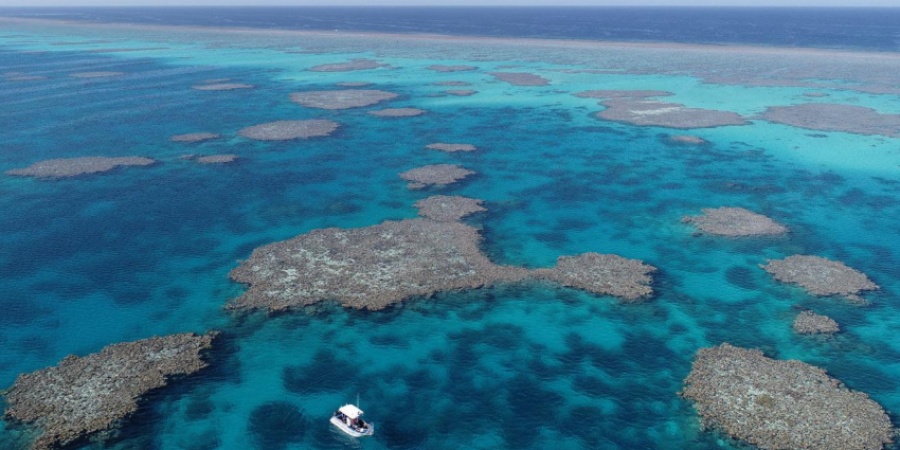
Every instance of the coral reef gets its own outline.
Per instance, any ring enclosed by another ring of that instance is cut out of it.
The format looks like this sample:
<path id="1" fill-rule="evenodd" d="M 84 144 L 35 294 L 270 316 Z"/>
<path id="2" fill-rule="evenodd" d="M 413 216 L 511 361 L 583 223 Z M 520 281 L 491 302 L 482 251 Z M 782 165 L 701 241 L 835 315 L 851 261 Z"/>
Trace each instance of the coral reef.
<path id="1" fill-rule="evenodd" d="M 261 124 L 245 128 L 239 131 L 239 134 L 244 137 L 250 139 L 266 141 L 274 141 L 291 140 L 300 138 L 304 139 L 327 136 L 331 134 L 339 127 L 338 123 L 330 120 L 315 119 L 311 120 L 283 120 Z"/>
<path id="2" fill-rule="evenodd" d="M 649 273 L 656 269 L 637 261 L 610 255 L 586 254 L 573 257 L 561 257 L 556 268 L 532 270 L 493 264 L 479 249 L 481 237 L 477 229 L 455 221 L 466 215 L 483 210 L 479 200 L 462 197 L 435 196 L 416 203 L 423 218 L 386 222 L 370 227 L 351 229 L 330 228 L 315 230 L 288 240 L 256 248 L 250 257 L 231 272 L 231 279 L 251 286 L 242 296 L 231 301 L 226 307 L 235 310 L 261 309 L 276 311 L 309 305 L 325 300 L 335 300 L 346 307 L 377 310 L 416 296 L 428 296 L 441 291 L 478 288 L 501 283 L 510 283 L 537 279 L 548 280 L 597 293 L 614 295 L 630 301 L 651 294 Z"/>
<path id="3" fill-rule="evenodd" d="M 229 163 L 234 161 L 238 158 L 237 155 L 231 154 L 220 154 L 216 155 L 211 155 L 199 156 L 195 158 L 195 161 L 201 164 L 216 164 Z"/>
<path id="4" fill-rule="evenodd" d="M 197 335 L 186 333 L 110 345 L 98 352 L 84 357 L 68 356 L 56 366 L 19 376 L 6 394 L 7 407 L 4 417 L 35 426 L 41 431 L 32 447 L 37 450 L 56 448 L 97 433 L 114 430 L 119 423 L 137 410 L 140 398 L 150 391 L 166 385 L 170 376 L 193 374 L 207 365 L 201 357 L 201 352 L 210 347 L 215 334 Z"/>
<path id="5" fill-rule="evenodd" d="M 459 96 L 470 96 L 475 94 L 479 92 L 478 91 L 472 90 L 447 90 L 443 92 L 448 95 Z"/>
<path id="6" fill-rule="evenodd" d="M 340 63 L 333 63 L 318 65 L 310 68 L 309 71 L 322 72 L 344 72 L 374 69 L 384 67 L 390 67 L 386 64 L 380 63 L 378 61 L 362 58 L 357 58 L 348 62 Z"/>
<path id="7" fill-rule="evenodd" d="M 214 133 L 204 132 L 199 132 L 195 133 L 192 133 L 175 135 L 171 137 L 171 142 L 191 143 L 195 143 L 213 139 L 217 139 L 222 136 Z"/>
<path id="8" fill-rule="evenodd" d="M 642 98 L 668 96 L 674 95 L 672 92 L 655 90 L 593 90 L 575 93 L 575 96 L 582 98 L 608 99 L 625 98 Z"/>
<path id="9" fill-rule="evenodd" d="M 121 76 L 125 74 L 124 72 L 110 71 L 96 71 L 92 72 L 82 72 L 69 74 L 70 77 L 81 78 L 103 78 Z"/>
<path id="10" fill-rule="evenodd" d="M 767 217 L 742 208 L 732 207 L 721 207 L 719 208 L 704 208 L 701 216 L 686 216 L 682 218 L 682 222 L 693 224 L 703 232 L 717 235 L 734 237 L 743 236 L 775 235 L 787 233 L 788 229 Z"/>
<path id="11" fill-rule="evenodd" d="M 714 127 L 732 125 L 744 125 L 749 124 L 744 118 L 733 112 L 695 108 L 688 108 L 681 104 L 650 101 L 639 98 L 630 97 L 611 99 L 600 103 L 607 108 L 596 114 L 598 118 L 641 126 L 654 126 L 685 129 Z"/>
<path id="12" fill-rule="evenodd" d="M 469 71 L 475 70 L 478 68 L 476 66 L 466 65 L 431 65 L 425 68 L 434 71 L 448 73 L 452 72 Z"/>
<path id="13" fill-rule="evenodd" d="M 380 110 L 370 111 L 369 114 L 380 117 L 412 117 L 421 115 L 426 113 L 427 111 L 417 108 L 387 108 Z"/>
<path id="14" fill-rule="evenodd" d="M 776 280 L 787 283 L 798 284 L 812 295 L 821 296 L 841 295 L 856 303 L 866 303 L 859 295 L 862 291 L 879 289 L 878 285 L 873 282 L 864 274 L 840 262 L 817 256 L 803 255 L 793 255 L 781 260 L 769 260 L 767 264 L 760 266 L 766 271 L 773 275 Z"/>
<path id="15" fill-rule="evenodd" d="M 865 394 L 847 389 L 841 382 L 828 376 L 823 369 L 795 360 L 781 361 L 768 358 L 761 351 L 735 347 L 726 343 L 719 346 L 699 350 L 696 356 L 681 395 L 693 402 L 705 425 L 720 429 L 728 435 L 765 449 L 868 450 L 879 449 L 891 442 L 894 431 L 886 412 Z"/>
<path id="16" fill-rule="evenodd" d="M 112 170 L 118 167 L 131 166 L 148 166 L 156 163 L 154 159 L 134 156 L 124 157 L 81 157 L 43 160 L 25 168 L 10 170 L 4 173 L 9 175 L 42 178 L 63 178 L 104 172 Z"/>
<path id="17" fill-rule="evenodd" d="M 476 151 L 476 146 L 469 144 L 463 144 L 441 143 L 434 143 L 426 145 L 426 148 L 434 150 L 442 151 L 451 153 L 456 152 L 467 152 Z"/>
<path id="18" fill-rule="evenodd" d="M 437 82 L 433 83 L 433 85 L 438 86 L 445 86 L 458 87 L 469 86 L 472 84 L 471 83 L 463 81 L 440 81 L 442 82 Z"/>
<path id="19" fill-rule="evenodd" d="M 794 331 L 799 334 L 830 334 L 840 332 L 839 324 L 828 316 L 817 314 L 811 311 L 806 310 L 798 314 L 794 321 L 792 326 Z"/>
<path id="20" fill-rule="evenodd" d="M 419 215 L 440 222 L 455 221 L 477 212 L 487 211 L 482 206 L 482 200 L 458 196 L 450 196 L 436 195 L 416 202 L 414 206 L 418 209 Z"/>
<path id="21" fill-rule="evenodd" d="M 250 89 L 255 87 L 252 85 L 240 83 L 212 83 L 210 84 L 206 84 L 196 85 L 192 86 L 192 89 L 203 91 L 225 91 L 245 89 Z"/>
<path id="22" fill-rule="evenodd" d="M 538 269 L 534 271 L 537 277 L 553 281 L 564 286 L 577 288 L 593 293 L 611 295 L 629 301 L 634 301 L 651 295 L 653 291 L 650 285 L 652 279 L 649 274 L 656 271 L 655 267 L 645 264 L 641 261 L 610 254 L 585 253 L 577 256 L 563 256 L 558 258 L 556 267 L 549 269 Z"/>
<path id="23" fill-rule="evenodd" d="M 441 186 L 454 183 L 475 173 L 457 165 L 449 164 L 439 164 L 435 165 L 429 165 L 409 170 L 399 174 L 400 177 L 410 182 L 407 186 L 411 189 L 420 189 L 432 185 L 436 185 Z"/>
<path id="24" fill-rule="evenodd" d="M 549 84 L 549 80 L 540 76 L 534 74 L 521 72 L 493 72 L 489 74 L 493 76 L 497 79 L 517 86 L 545 86 Z"/>
<path id="25" fill-rule="evenodd" d="M 859 134 L 872 135 L 881 135 L 889 137 L 900 137 L 900 114 L 882 114 L 873 109 L 857 106 L 841 104 L 815 103 L 808 103 L 799 105 L 770 107 L 761 115 L 764 119 L 773 122 L 803 128 L 821 131 L 836 131 Z"/>
<path id="26" fill-rule="evenodd" d="M 355 108 L 368 106 L 396 98 L 397 94 L 385 91 L 377 90 L 356 89 L 312 91 L 292 93 L 289 98 L 294 102 L 307 107 L 332 110 L 337 110 Z"/>
<path id="27" fill-rule="evenodd" d="M 705 139 L 695 136 L 689 135 L 673 135 L 668 137 L 668 141 L 674 143 L 679 144 L 696 145 L 700 145 L 708 143 Z"/>
<path id="28" fill-rule="evenodd" d="M 365 82 L 359 81 L 361 82 L 341 82 L 335 83 L 336 86 L 345 87 L 351 87 L 351 88 L 368 86 L 374 84 L 370 82 Z"/>

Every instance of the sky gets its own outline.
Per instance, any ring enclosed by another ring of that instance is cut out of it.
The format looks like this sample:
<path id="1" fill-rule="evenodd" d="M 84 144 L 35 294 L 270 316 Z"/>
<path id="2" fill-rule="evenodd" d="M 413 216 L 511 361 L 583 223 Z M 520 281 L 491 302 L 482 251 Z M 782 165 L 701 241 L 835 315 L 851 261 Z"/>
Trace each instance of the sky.
<path id="1" fill-rule="evenodd" d="M 203 6 L 226 5 L 276 5 L 281 6 L 288 5 L 303 6 L 322 5 L 326 6 L 363 5 L 368 6 L 391 5 L 418 6 L 441 5 L 471 6 L 476 5 L 529 6 L 551 5 L 556 6 L 568 5 L 593 6 L 627 5 L 632 6 L 662 5 L 667 6 L 825 6 L 829 7 L 852 6 L 877 6 L 900 7 L 900 0 L 721 0 L 544 0 L 256 0 L 78 0 L 0 0 L 0 7 L 7 6 L 145 6 L 153 5 L 166 6 L 185 6 L 192 5 Z"/>

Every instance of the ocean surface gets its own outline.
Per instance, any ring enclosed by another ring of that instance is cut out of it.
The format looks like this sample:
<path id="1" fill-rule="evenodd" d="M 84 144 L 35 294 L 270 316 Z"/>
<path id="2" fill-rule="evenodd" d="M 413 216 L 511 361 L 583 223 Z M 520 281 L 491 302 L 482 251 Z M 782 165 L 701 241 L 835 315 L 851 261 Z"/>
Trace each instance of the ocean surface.
<path id="1" fill-rule="evenodd" d="M 693 407 L 677 395 L 697 350 L 725 342 L 816 365 L 880 403 L 898 425 L 900 391 L 900 136 L 808 129 L 770 122 L 758 116 L 769 107 L 821 102 L 860 106 L 894 117 L 900 113 L 900 11 L 892 10 L 522 9 L 130 9 L 0 10 L 0 45 L 0 173 L 52 158 L 141 155 L 161 163 L 57 180 L 0 176 L 0 387 L 10 386 L 18 375 L 57 364 L 65 355 L 94 353 L 108 344 L 179 332 L 221 330 L 207 370 L 151 394 L 115 439 L 76 448 L 91 449 L 650 449 L 745 449 L 718 432 L 702 430 Z M 483 232 L 482 250 L 496 263 L 549 268 L 562 254 L 613 253 L 655 265 L 653 298 L 635 304 L 541 283 L 444 293 L 375 312 L 350 310 L 328 303 L 276 316 L 230 313 L 222 307 L 245 290 L 227 276 L 256 247 L 325 227 L 363 227 L 416 216 L 413 203 L 436 193 L 484 199 L 487 210 L 465 220 Z M 600 119 L 598 100 L 572 94 L 593 90 L 670 90 L 664 101 L 739 113 L 749 125 L 691 129 L 639 126 Z M 811 254 L 841 261 L 867 274 L 882 289 L 864 295 L 870 306 L 814 296 L 773 279 L 758 265 L 794 254 Z M 792 230 L 787 236 L 730 238 L 700 235 L 680 218 L 718 206 L 739 206 L 771 217 Z M 341 82 L 367 82 L 400 97 L 375 107 L 334 111 L 305 108 L 288 100 L 291 92 L 333 89 Z M 329 137 L 282 142 L 251 141 L 236 134 L 245 127 L 278 119 L 335 119 L 342 127 Z M 411 191 L 397 174 L 425 164 L 458 163 L 478 175 L 445 187 Z M 372 439 L 346 439 L 327 423 L 333 409 L 358 397 L 377 431 Z M 801 337 L 790 326 L 802 308 L 834 317 L 844 331 L 832 337 Z M 28 434 L 21 426 L 0 421 L 0 449 L 27 448 Z M 346 72 L 314 72 L 311 67 L 361 58 L 379 61 L 384 67 Z M 550 80 L 547 86 L 511 86 L 489 72 L 529 72 Z M 418 107 L 429 112 L 415 118 L 383 118 L 366 112 L 386 107 Z M 469 143 L 479 150 L 453 154 L 424 149 L 433 142 Z M 254 88 L 202 92 L 191 87 L 225 79 Z M 223 137 L 196 144 L 171 142 L 171 135 L 214 132 Z M 234 163 L 201 165 L 184 155 L 236 154 Z M 478 69 L 448 74 L 426 69 L 431 65 L 472 65 Z M 672 135 L 702 137 L 702 146 L 672 142 Z M 447 89 L 472 89 L 474 96 L 447 95 Z M 116 76 L 72 77 L 91 72 L 113 72 Z M 458 88 L 436 83 L 467 82 Z"/>

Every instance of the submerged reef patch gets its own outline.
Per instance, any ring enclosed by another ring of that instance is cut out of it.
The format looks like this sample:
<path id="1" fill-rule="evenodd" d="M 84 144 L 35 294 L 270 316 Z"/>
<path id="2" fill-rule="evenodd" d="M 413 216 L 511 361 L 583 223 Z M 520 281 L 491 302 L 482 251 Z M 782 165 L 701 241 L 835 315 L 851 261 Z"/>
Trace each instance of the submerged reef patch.
<path id="1" fill-rule="evenodd" d="M 476 146 L 469 144 L 440 143 L 439 143 L 426 144 L 426 148 L 450 153 L 459 152 L 467 152 L 476 151 Z"/>
<path id="2" fill-rule="evenodd" d="M 170 376 L 192 374 L 208 366 L 201 356 L 202 351 L 211 347 L 215 334 L 198 335 L 186 333 L 110 345 L 98 352 L 84 357 L 68 356 L 56 366 L 19 376 L 6 394 L 7 406 L 4 417 L 35 426 L 41 431 L 32 447 L 37 450 L 55 448 L 104 431 L 112 431 L 119 423 L 137 410 L 139 401 L 147 392 L 166 385 Z"/>
<path id="3" fill-rule="evenodd" d="M 125 72 L 111 71 L 94 71 L 92 72 L 85 72 L 73 73 L 69 74 L 70 77 L 81 78 L 100 78 L 115 77 L 125 75 Z"/>
<path id="4" fill-rule="evenodd" d="M 630 97 L 611 99 L 600 103 L 607 108 L 596 114 L 598 118 L 641 126 L 654 126 L 684 129 L 715 127 L 733 125 L 745 125 L 749 123 L 742 117 L 734 112 L 696 108 L 688 108 L 681 104 L 650 101 L 639 98 Z"/>
<path id="5" fill-rule="evenodd" d="M 327 136 L 331 134 L 339 127 L 338 123 L 330 120 L 318 119 L 310 120 L 284 120 L 271 122 L 248 127 L 239 131 L 239 135 L 249 139 L 268 141 L 276 141 L 291 140 L 300 138 L 304 139 Z"/>
<path id="6" fill-rule="evenodd" d="M 255 87 L 249 84 L 237 83 L 212 83 L 208 84 L 195 85 L 191 88 L 195 90 L 206 91 L 225 91 L 245 89 L 250 89 Z"/>
<path id="7" fill-rule="evenodd" d="M 428 111 L 422 109 L 416 108 L 411 108 L 388 108 L 369 112 L 370 115 L 381 117 L 397 118 L 400 117 L 412 117 L 422 115 Z"/>
<path id="8" fill-rule="evenodd" d="M 4 173 L 9 175 L 42 178 L 64 178 L 110 171 L 118 167 L 133 166 L 147 166 L 157 163 L 153 159 L 135 156 L 127 156 L 125 157 L 84 157 L 53 159 L 37 162 L 26 168 L 10 170 Z"/>
<path id="9" fill-rule="evenodd" d="M 49 79 L 45 76 L 39 75 L 33 75 L 23 72 L 6 72 L 2 74 L 4 81 L 10 81 L 14 82 L 19 81 L 36 81 Z"/>
<path id="10" fill-rule="evenodd" d="M 383 67 L 389 67 L 389 65 L 373 60 L 362 58 L 358 58 L 347 62 L 339 63 L 331 63 L 314 66 L 309 69 L 310 71 L 321 72 L 343 72 L 365 70 L 375 69 Z"/>
<path id="11" fill-rule="evenodd" d="M 222 136 L 216 133 L 202 132 L 198 132 L 196 133 L 191 133 L 175 135 L 170 138 L 172 142 L 191 143 L 195 143 L 219 138 Z"/>
<path id="12" fill-rule="evenodd" d="M 458 87 L 469 86 L 473 83 L 462 81 L 440 81 L 442 82 L 437 82 L 433 83 L 433 85 L 438 86 L 447 86 Z"/>
<path id="13" fill-rule="evenodd" d="M 743 236 L 777 235 L 787 233 L 788 229 L 784 226 L 763 215 L 752 212 L 743 208 L 733 207 L 721 207 L 719 208 L 704 208 L 701 216 L 686 216 L 682 218 L 682 222 L 692 224 L 703 232 L 716 235 L 736 237 Z"/>
<path id="14" fill-rule="evenodd" d="M 762 114 L 762 118 L 771 122 L 820 131 L 835 131 L 868 135 L 880 135 L 890 137 L 900 137 L 900 114 L 883 114 L 871 108 L 841 104 L 817 103 L 808 103 L 791 106 L 776 106 L 770 107 Z"/>
<path id="15" fill-rule="evenodd" d="M 482 206 L 482 200 L 458 196 L 450 196 L 436 195 L 416 202 L 414 206 L 418 209 L 419 215 L 439 222 L 456 221 L 473 213 L 487 211 Z"/>
<path id="16" fill-rule="evenodd" d="M 195 161 L 201 164 L 218 164 L 229 163 L 235 161 L 239 156 L 232 154 L 219 154 L 217 155 L 209 155 L 199 156 L 195 158 Z"/>
<path id="17" fill-rule="evenodd" d="M 479 92 L 475 90 L 447 90 L 443 92 L 448 95 L 459 96 L 470 96 L 475 94 Z"/>
<path id="18" fill-rule="evenodd" d="M 465 65 L 431 65 L 426 67 L 426 69 L 441 72 L 448 73 L 453 72 L 470 71 L 477 70 L 477 66 Z"/>
<path id="19" fill-rule="evenodd" d="M 720 429 L 730 436 L 765 449 L 868 450 L 883 448 L 884 444 L 891 443 L 894 433 L 889 417 L 881 407 L 864 393 L 849 390 L 839 381 L 828 376 L 824 370 L 797 360 L 780 361 L 766 357 L 760 350 L 739 348 L 726 343 L 719 346 L 698 350 L 681 396 L 692 401 L 705 426 Z"/>
<path id="20" fill-rule="evenodd" d="M 307 107 L 332 110 L 337 110 L 363 107 L 372 105 L 399 97 L 394 93 L 380 90 L 360 89 L 347 89 L 343 90 L 312 91 L 292 93 L 290 96 L 291 101 Z"/>
<path id="21" fill-rule="evenodd" d="M 345 307 L 378 310 L 415 296 L 428 296 L 442 291 L 466 289 L 537 279 L 548 280 L 596 293 L 614 295 L 629 300 L 652 294 L 649 273 L 656 269 L 637 261 L 610 255 L 587 254 L 560 258 L 558 268 L 532 270 L 494 264 L 480 251 L 481 234 L 475 228 L 454 220 L 483 209 L 477 199 L 439 196 L 420 201 L 417 205 L 423 218 L 384 222 L 370 227 L 350 229 L 329 228 L 314 230 L 291 239 L 259 247 L 229 275 L 234 281 L 251 285 L 243 295 L 231 301 L 226 307 L 233 310 L 263 309 L 274 312 L 309 305 L 325 300 L 335 300 Z"/>
<path id="22" fill-rule="evenodd" d="M 782 282 L 801 285 L 809 294 L 817 296 L 824 296 L 841 295 L 856 303 L 866 303 L 859 295 L 862 291 L 879 289 L 878 285 L 873 282 L 863 273 L 840 262 L 817 256 L 803 255 L 793 255 L 781 260 L 769 260 L 767 264 L 760 266 L 766 271 L 773 275 L 775 279 Z"/>
<path id="23" fill-rule="evenodd" d="M 373 84 L 374 83 L 368 82 L 358 81 L 360 82 L 341 82 L 335 83 L 336 86 L 345 87 L 360 87 L 369 86 Z"/>
<path id="24" fill-rule="evenodd" d="M 638 260 L 624 258 L 620 256 L 611 254 L 585 253 L 577 256 L 563 256 L 558 258 L 556 267 L 549 269 L 539 269 L 534 272 L 538 277 L 550 280 L 564 286 L 577 288 L 593 293 L 611 295 L 627 301 L 634 301 L 651 295 L 653 291 L 650 285 L 652 279 L 649 275 L 657 269 Z"/>
<path id="25" fill-rule="evenodd" d="M 700 145 L 708 143 L 706 140 L 697 136 L 689 135 L 672 135 L 668 137 L 668 141 L 674 143 L 679 144 L 696 145 Z"/>
<path id="26" fill-rule="evenodd" d="M 793 330 L 799 334 L 832 334 L 840 331 L 839 324 L 828 316 L 817 314 L 809 310 L 805 310 L 798 314 L 792 325 Z"/>
<path id="27" fill-rule="evenodd" d="M 436 165 L 429 165 L 413 169 L 400 173 L 399 176 L 405 180 L 409 181 L 408 187 L 411 189 L 420 189 L 432 185 L 442 186 L 454 183 L 469 176 L 474 174 L 475 172 L 465 169 L 460 166 L 452 164 L 438 164 Z"/>
<path id="28" fill-rule="evenodd" d="M 582 98 L 609 99 L 624 98 L 642 98 L 668 96 L 675 95 L 671 92 L 658 90 L 592 90 L 588 91 L 584 91 L 573 94 L 577 97 Z"/>
<path id="29" fill-rule="evenodd" d="M 503 81 L 516 86 L 544 86 L 549 85 L 550 81 L 547 79 L 534 74 L 522 72 L 491 72 L 490 75 L 494 76 L 497 80 Z"/>

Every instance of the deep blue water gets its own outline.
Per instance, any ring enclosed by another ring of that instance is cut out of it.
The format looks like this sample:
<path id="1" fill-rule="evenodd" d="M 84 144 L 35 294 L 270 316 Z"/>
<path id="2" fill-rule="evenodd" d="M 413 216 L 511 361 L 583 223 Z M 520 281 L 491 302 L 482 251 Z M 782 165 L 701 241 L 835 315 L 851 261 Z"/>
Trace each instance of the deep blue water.
<path id="1" fill-rule="evenodd" d="M 747 8 L 671 7 L 360 7 L 200 7 L 164 8 L 134 7 L 130 8 L 22 8 L 0 9 L 0 13 L 25 17 L 44 17 L 103 22 L 269 28 L 278 29 L 361 31 L 396 33 L 429 33 L 478 36 L 728 44 L 750 44 L 772 46 L 842 48 L 888 51 L 900 51 L 900 8 Z"/>
<path id="2" fill-rule="evenodd" d="M 900 138 L 808 130 L 753 119 L 750 125 L 691 130 L 633 126 L 597 119 L 600 104 L 572 94 L 589 89 L 663 89 L 688 106 L 730 110 L 752 118 L 768 106 L 822 101 L 855 105 L 900 115 L 899 97 L 847 89 L 898 84 L 895 63 L 881 53 L 863 78 L 840 60 L 800 52 L 783 55 L 639 48 L 524 46 L 511 43 L 278 34 L 265 30 L 314 27 L 289 16 L 317 10 L 320 28 L 536 36 L 528 24 L 540 10 L 489 9 L 525 31 L 481 27 L 453 16 L 471 10 L 451 9 L 431 25 L 414 25 L 424 9 L 227 9 L 210 19 L 209 9 L 76 10 L 58 14 L 136 23 L 252 26 L 262 33 L 32 24 L 11 24 L 0 33 L 0 71 L 44 77 L 25 81 L 0 78 L 0 173 L 45 159 L 97 155 L 144 155 L 161 163 L 62 180 L 32 180 L 0 174 L 0 387 L 9 386 L 18 375 L 56 364 L 67 355 L 92 353 L 109 344 L 176 332 L 222 330 L 206 370 L 150 395 L 139 412 L 109 445 L 85 443 L 79 449 L 213 450 L 378 449 L 746 449 L 699 426 L 694 408 L 677 396 L 697 349 L 725 342 L 764 350 L 769 356 L 814 364 L 881 403 L 895 421 L 900 413 L 900 235 Z M 559 256 L 593 251 L 637 258 L 657 267 L 653 299 L 635 304 L 542 284 L 443 293 L 376 312 L 346 310 L 329 303 L 278 316 L 230 314 L 222 306 L 245 288 L 228 280 L 228 273 L 256 247 L 323 227 L 362 227 L 414 216 L 413 202 L 437 193 L 482 198 L 488 211 L 466 220 L 483 232 L 482 250 L 496 263 L 550 267 Z M 655 10 L 595 9 L 619 17 L 617 25 L 601 27 L 628 40 L 833 46 L 896 51 L 896 22 L 855 20 L 845 29 L 814 23 L 809 29 L 833 31 L 800 43 L 734 29 L 752 25 L 720 26 L 734 41 L 686 25 L 678 32 L 659 23 L 688 10 L 659 11 L 653 28 L 623 15 Z M 835 298 L 818 298 L 772 279 L 758 264 L 797 253 L 828 256 L 863 271 L 882 287 L 864 308 Z M 716 206 L 741 206 L 769 216 L 792 229 L 786 237 L 741 239 L 698 236 L 680 218 Z M 291 92 L 326 89 L 347 81 L 367 81 L 400 97 L 383 105 L 344 111 L 314 110 L 289 102 Z M 236 135 L 241 128 L 273 120 L 327 118 L 343 124 L 332 137 L 284 142 L 256 142 Z M 461 164 L 478 175 L 442 189 L 408 190 L 398 172 L 437 162 Z M 357 396 L 378 430 L 375 438 L 356 442 L 336 434 L 326 421 L 331 410 Z M 832 338 L 799 337 L 789 327 L 799 308 L 833 316 L 845 330 Z M 695 73 L 698 67 L 738 76 L 759 71 L 760 63 L 782 87 L 708 83 Z M 314 73 L 308 68 L 355 58 L 373 58 L 392 67 L 348 73 Z M 496 81 L 488 72 L 519 69 L 549 78 L 549 86 L 522 87 Z M 22 428 L 0 420 L 0 449 L 25 449 Z M 425 108 L 428 115 L 387 120 L 366 113 L 384 106 Z M 232 164 L 205 166 L 179 158 L 185 154 L 234 153 L 241 158 Z M 204 92 L 190 86 L 221 78 L 256 86 L 247 90 Z M 193 145 L 171 142 L 171 135 L 202 131 L 220 133 L 223 138 Z M 423 149 L 432 142 L 471 143 L 480 150 L 452 155 Z M 445 81 L 466 81 L 477 94 L 467 97 L 446 96 Z M 817 98 L 797 83 L 825 75 L 809 68 L 830 69 Z M 432 64 L 472 64 L 478 70 L 446 74 L 425 69 Z M 587 24 L 549 36 L 600 38 Z M 672 134 L 696 134 L 708 143 L 693 147 L 668 140 Z M 82 80 L 69 74 L 92 71 L 122 71 L 122 76 Z M 720 10 L 709 15 L 736 21 L 738 12 L 777 14 L 768 10 Z M 840 34 L 850 29 L 877 42 L 863 45 Z M 648 59 L 672 66 L 671 72 L 648 70 Z M 806 10 L 821 14 L 839 21 L 835 10 Z M 578 16 L 576 9 L 552 9 L 554 13 Z M 650 37 L 654 26 L 672 37 Z M 784 29 L 792 10 L 782 10 Z"/>

